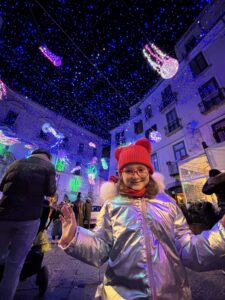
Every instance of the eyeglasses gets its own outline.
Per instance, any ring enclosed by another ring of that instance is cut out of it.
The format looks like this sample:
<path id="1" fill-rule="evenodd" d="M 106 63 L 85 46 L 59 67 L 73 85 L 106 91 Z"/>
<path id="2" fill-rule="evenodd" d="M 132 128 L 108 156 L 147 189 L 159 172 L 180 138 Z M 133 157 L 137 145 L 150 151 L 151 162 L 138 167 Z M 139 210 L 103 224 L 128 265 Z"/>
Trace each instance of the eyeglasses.
<path id="1" fill-rule="evenodd" d="M 123 169 L 122 172 L 123 173 L 128 176 L 132 176 L 136 173 L 138 176 L 142 177 L 146 175 L 149 171 L 147 168 L 143 168 L 141 167 L 137 169 Z"/>

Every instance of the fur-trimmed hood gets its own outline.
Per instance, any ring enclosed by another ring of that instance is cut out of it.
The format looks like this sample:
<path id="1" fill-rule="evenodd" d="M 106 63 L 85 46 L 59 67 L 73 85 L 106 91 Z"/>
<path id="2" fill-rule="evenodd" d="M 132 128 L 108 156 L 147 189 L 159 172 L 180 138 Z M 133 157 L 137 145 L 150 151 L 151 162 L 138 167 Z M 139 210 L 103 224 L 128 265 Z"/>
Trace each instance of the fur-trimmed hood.
<path id="1" fill-rule="evenodd" d="M 113 182 L 107 182 L 103 183 L 100 189 L 100 198 L 102 201 L 103 202 L 107 200 L 110 200 L 116 197 L 118 194 L 117 184 Z M 161 173 L 155 172 L 154 172 L 152 176 L 152 177 L 157 184 L 159 189 L 159 193 L 161 193 L 165 190 L 164 177 Z"/>

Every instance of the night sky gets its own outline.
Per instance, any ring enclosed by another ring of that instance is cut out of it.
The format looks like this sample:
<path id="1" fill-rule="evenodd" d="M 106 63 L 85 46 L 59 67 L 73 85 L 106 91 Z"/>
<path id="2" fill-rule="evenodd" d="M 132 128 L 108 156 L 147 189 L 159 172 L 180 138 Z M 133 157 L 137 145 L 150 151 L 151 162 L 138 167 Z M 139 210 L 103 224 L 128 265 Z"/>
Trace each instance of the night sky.
<path id="1" fill-rule="evenodd" d="M 0 34 L 0 78 L 10 88 L 55 111 L 79 125 L 103 137 L 108 137 L 108 130 L 112 129 L 125 121 L 129 118 L 129 107 L 138 102 L 159 79 L 157 73 L 153 71 L 142 54 L 142 49 L 146 43 L 153 42 L 162 50 L 175 57 L 174 48 L 176 42 L 188 28 L 200 12 L 211 0 L 98 0 L 93 1 L 87 0 L 56 0 L 22 1 L 0 0 L 0 14 L 3 20 L 3 24 Z M 56 68 L 37 48 L 44 44 L 55 54 L 62 57 L 62 65 Z"/>

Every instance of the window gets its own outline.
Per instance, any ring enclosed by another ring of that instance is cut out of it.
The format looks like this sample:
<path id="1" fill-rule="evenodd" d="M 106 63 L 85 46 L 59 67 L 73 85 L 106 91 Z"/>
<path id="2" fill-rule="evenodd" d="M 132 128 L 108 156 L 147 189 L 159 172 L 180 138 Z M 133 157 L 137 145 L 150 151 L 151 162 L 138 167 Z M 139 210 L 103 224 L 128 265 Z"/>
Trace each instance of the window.
<path id="1" fill-rule="evenodd" d="M 151 118 L 152 116 L 152 109 L 151 104 L 150 104 L 146 106 L 145 109 L 145 120 L 147 120 Z"/>
<path id="2" fill-rule="evenodd" d="M 143 131 L 143 124 L 142 120 L 139 121 L 134 123 L 134 130 L 136 134 L 141 134 Z"/>
<path id="3" fill-rule="evenodd" d="M 173 109 L 166 114 L 167 122 L 166 130 L 166 134 L 167 134 L 175 130 L 180 127 L 181 127 L 180 122 L 177 116 L 177 114 L 175 108 Z"/>
<path id="4" fill-rule="evenodd" d="M 171 85 L 168 85 L 161 93 L 162 98 L 163 102 L 165 102 L 170 101 L 173 96 L 173 94 L 172 90 Z"/>
<path id="5" fill-rule="evenodd" d="M 115 140 L 116 140 L 116 144 L 117 146 L 122 145 L 126 143 L 125 133 L 124 130 L 123 131 L 116 133 Z"/>
<path id="6" fill-rule="evenodd" d="M 157 131 L 157 126 L 155 123 L 154 125 L 150 127 L 150 128 L 145 131 L 145 136 L 148 140 L 149 138 L 149 136 L 150 132 L 155 131 Z"/>
<path id="7" fill-rule="evenodd" d="M 78 153 L 81 154 L 84 152 L 84 144 L 83 143 L 79 143 Z"/>
<path id="8" fill-rule="evenodd" d="M 185 44 L 185 48 L 187 53 L 191 52 L 191 51 L 197 44 L 197 40 L 193 35 L 191 39 L 189 39 L 189 41 Z"/>
<path id="9" fill-rule="evenodd" d="M 81 162 L 76 162 L 75 172 L 74 170 L 73 174 L 75 175 L 77 175 L 80 176 L 81 174 Z"/>
<path id="10" fill-rule="evenodd" d="M 151 155 L 151 161 L 153 165 L 154 169 L 154 170 L 158 172 L 159 171 L 159 167 L 157 153 L 155 153 Z"/>
<path id="11" fill-rule="evenodd" d="M 97 149 L 95 148 L 93 148 L 93 154 L 91 154 L 95 157 L 97 154 Z"/>
<path id="12" fill-rule="evenodd" d="M 141 109 L 142 108 L 138 107 L 136 109 L 136 115 L 142 114 L 141 113 Z"/>
<path id="13" fill-rule="evenodd" d="M 108 146 L 104 146 L 102 149 L 102 157 L 107 158 L 111 157 L 110 156 L 110 145 Z"/>
<path id="14" fill-rule="evenodd" d="M 167 122 L 168 124 L 174 122 L 177 118 L 177 114 L 175 108 L 173 109 L 166 114 Z"/>
<path id="15" fill-rule="evenodd" d="M 162 100 L 162 101 L 159 107 L 159 109 L 161 112 L 170 104 L 177 100 L 175 94 L 172 90 L 171 85 L 169 85 L 161 92 Z"/>
<path id="16" fill-rule="evenodd" d="M 117 146 L 120 145 L 120 132 L 118 133 L 116 133 L 115 138 L 116 144 Z"/>
<path id="17" fill-rule="evenodd" d="M 207 100 L 208 96 L 213 95 L 215 91 L 216 92 L 217 92 L 219 88 L 218 84 L 214 77 L 212 78 L 204 84 L 198 89 L 199 91 L 200 97 L 201 95 L 202 100 Z"/>
<path id="18" fill-rule="evenodd" d="M 222 120 L 212 125 L 213 133 L 213 135 L 217 143 L 219 143 L 225 141 L 225 119 Z"/>
<path id="19" fill-rule="evenodd" d="M 173 147 L 175 158 L 178 161 L 183 159 L 187 157 L 187 154 L 185 146 L 183 141 L 181 142 L 180 142 L 174 145 Z"/>
<path id="20" fill-rule="evenodd" d="M 189 64 L 190 67 L 193 75 L 194 77 L 201 73 L 204 70 L 208 67 L 208 65 L 202 53 L 197 54 L 194 58 Z"/>
<path id="21" fill-rule="evenodd" d="M 15 122 L 18 116 L 18 113 L 15 112 L 11 110 L 9 110 L 5 119 L 4 118 L 4 123 L 7 125 L 13 125 Z"/>
<path id="22" fill-rule="evenodd" d="M 121 131 L 120 136 L 120 144 L 123 145 L 126 143 L 125 132 L 123 131 L 125 130 Z"/>

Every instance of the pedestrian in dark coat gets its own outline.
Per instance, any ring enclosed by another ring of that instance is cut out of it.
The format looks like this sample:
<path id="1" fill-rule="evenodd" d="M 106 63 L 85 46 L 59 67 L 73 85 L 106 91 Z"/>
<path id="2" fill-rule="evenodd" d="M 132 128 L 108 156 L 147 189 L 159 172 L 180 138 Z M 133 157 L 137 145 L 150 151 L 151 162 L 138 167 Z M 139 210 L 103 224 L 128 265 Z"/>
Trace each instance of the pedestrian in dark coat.
<path id="1" fill-rule="evenodd" d="M 81 192 L 78 192 L 77 198 L 75 202 L 74 201 L 73 210 L 76 216 L 78 224 L 83 227 L 84 225 L 85 209 L 85 204 L 81 199 Z"/>
<path id="2" fill-rule="evenodd" d="M 202 191 L 204 194 L 211 195 L 214 193 L 216 194 L 218 205 L 220 209 L 219 216 L 222 217 L 225 213 L 225 172 L 223 172 L 223 173 L 216 169 L 211 169 L 209 172 L 209 177 L 202 189 Z"/>
<path id="3" fill-rule="evenodd" d="M 40 225 L 38 231 L 38 232 L 43 231 L 47 228 L 46 227 L 47 223 L 50 210 L 49 202 L 48 199 L 45 199 L 43 205 L 43 209 L 42 214 L 40 220 Z"/>
<path id="4" fill-rule="evenodd" d="M 56 192 L 55 169 L 51 162 L 51 156 L 49 152 L 43 149 L 36 149 L 29 157 L 13 162 L 9 167 L 0 185 L 0 189 L 3 193 L 0 203 L 0 258 L 7 257 L 3 277 L 0 284 L 0 299 L 13 300 L 19 279 L 20 273 L 26 257 L 38 230 L 44 201 L 44 196 L 53 196 Z"/>
<path id="5" fill-rule="evenodd" d="M 90 229 L 91 212 L 92 210 L 92 199 L 89 195 L 87 199 L 86 198 L 85 207 L 85 216 L 84 227 L 88 229 Z"/>
<path id="6" fill-rule="evenodd" d="M 57 207 L 56 206 L 51 216 L 50 221 L 50 222 L 53 221 L 52 229 L 51 234 L 53 240 L 55 240 L 55 238 L 57 235 L 59 240 L 61 237 L 62 231 L 62 227 L 61 222 L 59 217 L 60 215 L 60 210 L 62 206 L 62 202 L 63 203 L 62 201 Z"/>

